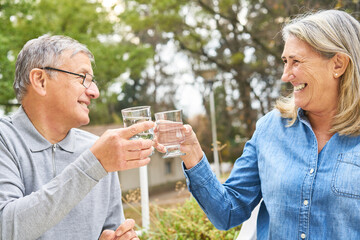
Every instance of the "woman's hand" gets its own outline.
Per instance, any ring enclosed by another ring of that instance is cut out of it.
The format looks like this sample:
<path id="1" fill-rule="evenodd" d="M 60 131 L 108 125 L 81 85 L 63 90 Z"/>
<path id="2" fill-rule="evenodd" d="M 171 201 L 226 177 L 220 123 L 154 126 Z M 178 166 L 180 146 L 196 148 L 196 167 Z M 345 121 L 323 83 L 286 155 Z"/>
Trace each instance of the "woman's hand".
<path id="1" fill-rule="evenodd" d="M 196 165 L 201 160 L 203 156 L 203 152 L 196 136 L 194 132 L 193 131 L 191 126 L 186 124 L 187 125 L 183 125 L 183 129 L 182 130 L 185 135 L 185 139 L 180 145 L 180 151 L 186 154 L 180 157 L 184 162 L 185 165 L 187 169 L 189 169 Z M 166 151 L 165 146 L 159 143 L 158 139 L 159 137 L 159 129 L 155 127 L 154 133 L 155 131 L 154 147 L 160 152 L 165 153 Z M 168 126 L 161 126 L 164 128 L 170 126 L 166 125 Z M 161 130 L 164 132 L 167 130 L 163 129 Z"/>
<path id="2" fill-rule="evenodd" d="M 186 153 L 186 155 L 182 156 L 181 157 L 181 158 L 184 162 L 186 168 L 189 169 L 193 167 L 198 163 L 199 163 L 203 156 L 203 152 L 196 136 L 190 125 L 186 124 L 184 127 L 185 137 L 185 141 L 181 144 L 180 148 L 181 152 Z"/>

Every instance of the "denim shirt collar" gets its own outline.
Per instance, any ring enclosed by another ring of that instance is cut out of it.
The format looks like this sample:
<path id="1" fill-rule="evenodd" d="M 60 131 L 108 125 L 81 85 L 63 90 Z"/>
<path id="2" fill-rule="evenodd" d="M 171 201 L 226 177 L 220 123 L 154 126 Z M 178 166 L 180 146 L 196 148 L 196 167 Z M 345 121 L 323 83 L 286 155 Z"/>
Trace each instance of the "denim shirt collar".
<path id="1" fill-rule="evenodd" d="M 18 128 L 29 147 L 32 152 L 37 152 L 42 151 L 49 148 L 53 146 L 53 145 L 39 133 L 30 120 L 21 105 L 18 110 L 10 117 L 10 121 Z M 74 131 L 71 129 L 65 138 L 56 144 L 56 145 L 60 146 L 63 150 L 70 152 L 74 152 L 75 148 L 75 139 L 76 137 Z"/>
<path id="2" fill-rule="evenodd" d="M 301 122 L 308 126 L 311 130 L 312 129 L 311 125 L 307 116 L 306 115 L 306 111 L 301 108 L 298 108 L 297 111 L 297 119 Z"/>
<path id="3" fill-rule="evenodd" d="M 305 112 L 306 111 L 301 108 L 298 108 L 297 111 L 297 115 L 299 119 L 303 119 L 306 118 Z"/>

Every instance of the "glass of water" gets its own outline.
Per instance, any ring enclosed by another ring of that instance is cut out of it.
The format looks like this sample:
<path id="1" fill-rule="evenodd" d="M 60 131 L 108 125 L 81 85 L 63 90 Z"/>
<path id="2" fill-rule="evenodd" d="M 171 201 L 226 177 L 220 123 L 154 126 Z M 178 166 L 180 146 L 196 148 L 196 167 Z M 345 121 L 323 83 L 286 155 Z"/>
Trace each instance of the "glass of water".
<path id="1" fill-rule="evenodd" d="M 139 107 L 134 107 L 128 108 L 121 110 L 122 115 L 124 124 L 124 127 L 128 127 L 134 124 L 139 123 L 145 121 L 151 121 L 151 113 L 150 106 L 137 106 Z M 148 129 L 150 130 L 147 130 L 137 134 L 130 138 L 131 139 L 140 139 L 138 138 L 147 139 L 153 139 L 154 135 L 153 129 Z"/>
<path id="2" fill-rule="evenodd" d="M 182 110 L 172 110 L 170 111 L 155 113 L 156 125 L 155 129 L 155 133 L 158 143 L 164 145 L 166 152 L 163 158 L 170 158 L 184 155 L 186 154 L 180 151 L 180 144 L 185 141 L 185 134 L 183 129 L 182 114 Z"/>

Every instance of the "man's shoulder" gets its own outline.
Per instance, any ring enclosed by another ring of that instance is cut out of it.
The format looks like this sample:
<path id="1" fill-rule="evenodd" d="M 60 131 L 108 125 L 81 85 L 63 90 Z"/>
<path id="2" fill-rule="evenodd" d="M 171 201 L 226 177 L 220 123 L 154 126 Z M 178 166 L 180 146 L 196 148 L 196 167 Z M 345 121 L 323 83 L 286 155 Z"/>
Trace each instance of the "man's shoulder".
<path id="1" fill-rule="evenodd" d="M 25 146 L 25 141 L 22 140 L 23 133 L 19 131 L 13 123 L 11 118 L 10 116 L 0 117 L 0 139 L 1 145 L 7 149 L 6 151 L 10 151 L 13 155 L 16 155 L 20 150 L 18 149 L 23 149 L 23 146 Z"/>
<path id="2" fill-rule="evenodd" d="M 72 130 L 76 136 L 78 138 L 88 140 L 95 140 L 99 138 L 98 136 L 94 134 L 84 130 L 77 128 L 73 128 Z"/>
<path id="3" fill-rule="evenodd" d="M 8 115 L 0 117 L 0 124 L 7 124 L 11 123 L 11 116 Z"/>
<path id="4" fill-rule="evenodd" d="M 16 131 L 15 127 L 12 123 L 11 118 L 10 116 L 3 116 L 5 117 L 0 117 L 0 135 L 1 133 L 5 134 Z"/>

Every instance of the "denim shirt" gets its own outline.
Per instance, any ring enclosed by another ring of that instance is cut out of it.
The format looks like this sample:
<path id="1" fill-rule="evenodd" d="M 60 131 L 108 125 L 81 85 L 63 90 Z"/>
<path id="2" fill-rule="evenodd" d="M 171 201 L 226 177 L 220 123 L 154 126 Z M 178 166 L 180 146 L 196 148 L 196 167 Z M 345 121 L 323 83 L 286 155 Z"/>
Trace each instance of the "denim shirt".
<path id="1" fill-rule="evenodd" d="M 242 156 L 236 160 L 230 176 L 224 184 L 220 183 L 212 171 L 205 155 L 197 165 L 187 171 L 183 166 L 189 189 L 212 223 L 219 229 L 228 229 L 238 225 L 249 218 L 252 210 L 261 201 L 260 209 L 257 222 L 257 238 L 261 240 L 266 239 L 348 239 L 360 239 L 360 137 L 342 136 L 334 134 L 319 154 L 316 137 L 308 120 L 303 110 L 299 109 L 297 121 L 291 127 L 287 127 L 288 120 L 281 117 L 278 111 L 274 110 L 263 117 L 257 122 L 257 126 L 252 138 L 246 143 Z"/>

